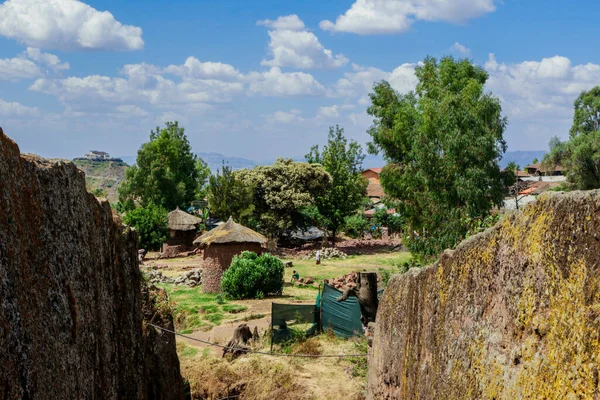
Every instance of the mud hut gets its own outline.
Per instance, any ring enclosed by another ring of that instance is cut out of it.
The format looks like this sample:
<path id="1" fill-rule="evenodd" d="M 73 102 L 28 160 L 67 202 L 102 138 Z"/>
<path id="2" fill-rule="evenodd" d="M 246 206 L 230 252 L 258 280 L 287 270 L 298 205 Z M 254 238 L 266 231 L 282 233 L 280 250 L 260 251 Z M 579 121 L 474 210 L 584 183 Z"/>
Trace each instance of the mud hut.
<path id="1" fill-rule="evenodd" d="M 224 271 L 229 267 L 234 256 L 239 254 L 244 251 L 251 251 L 261 254 L 263 246 L 268 240 L 262 235 L 248 228 L 234 222 L 231 217 L 227 222 L 213 229 L 194 240 L 194 244 L 204 249 L 203 282 L 203 291 L 210 293 L 220 292 L 220 281 Z"/>
<path id="2" fill-rule="evenodd" d="M 169 237 L 164 245 L 171 246 L 179 246 L 192 247 L 197 231 L 197 226 L 201 223 L 201 219 L 185 212 L 178 208 L 168 214 Z"/>

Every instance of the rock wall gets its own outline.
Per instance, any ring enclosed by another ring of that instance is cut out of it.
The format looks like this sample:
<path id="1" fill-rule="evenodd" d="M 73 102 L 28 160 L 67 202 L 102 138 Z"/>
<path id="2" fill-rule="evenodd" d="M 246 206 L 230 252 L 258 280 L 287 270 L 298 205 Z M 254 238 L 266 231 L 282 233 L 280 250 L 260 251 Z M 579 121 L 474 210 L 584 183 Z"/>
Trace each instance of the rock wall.
<path id="1" fill-rule="evenodd" d="M 462 243 L 454 252 L 448 251 L 432 266 L 392 277 L 380 304 L 369 363 L 368 398 L 377 399 L 600 399 L 600 190 L 546 195 L 520 212 L 506 217 L 495 227 Z"/>
<path id="2" fill-rule="evenodd" d="M 157 331 L 145 323 L 148 319 L 172 327 L 170 316 L 158 313 L 157 305 L 146 288 L 143 294 L 141 276 L 137 263 L 136 234 L 114 222 L 109 203 L 100 201 L 86 191 L 84 174 L 70 162 L 59 160 L 47 160 L 31 155 L 20 155 L 18 146 L 3 134 L 0 130 L 0 399 L 182 399 L 183 388 L 173 335 Z"/>

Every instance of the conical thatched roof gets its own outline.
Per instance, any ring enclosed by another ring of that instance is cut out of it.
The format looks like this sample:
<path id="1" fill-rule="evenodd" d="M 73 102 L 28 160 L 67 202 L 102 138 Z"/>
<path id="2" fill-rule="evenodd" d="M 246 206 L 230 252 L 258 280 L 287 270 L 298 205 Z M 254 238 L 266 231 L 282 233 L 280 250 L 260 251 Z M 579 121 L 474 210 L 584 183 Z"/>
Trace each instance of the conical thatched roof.
<path id="1" fill-rule="evenodd" d="M 195 230 L 197 225 L 201 223 L 201 219 L 197 217 L 187 213 L 178 208 L 168 214 L 168 225 L 170 230 L 186 231 Z"/>
<path id="2" fill-rule="evenodd" d="M 208 246 L 214 243 L 220 244 L 229 243 L 258 243 L 263 244 L 267 242 L 267 238 L 260 234 L 244 226 L 234 222 L 231 216 L 227 222 L 227 223 L 220 225 L 213 229 L 205 233 L 201 236 L 194 240 L 194 244 L 198 245 L 201 247 Z"/>

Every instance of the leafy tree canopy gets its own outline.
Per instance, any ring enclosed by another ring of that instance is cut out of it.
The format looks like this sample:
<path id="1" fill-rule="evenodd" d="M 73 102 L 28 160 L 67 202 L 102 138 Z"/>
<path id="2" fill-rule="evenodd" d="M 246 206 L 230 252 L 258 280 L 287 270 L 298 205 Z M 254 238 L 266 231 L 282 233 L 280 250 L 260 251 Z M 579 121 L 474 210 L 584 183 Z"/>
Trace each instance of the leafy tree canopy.
<path id="1" fill-rule="evenodd" d="M 372 139 L 368 149 L 372 152 L 382 152 L 389 164 L 381 171 L 381 182 L 386 194 L 395 200 L 396 209 L 406 220 L 408 231 L 407 243 L 413 252 L 423 255 L 434 255 L 457 244 L 468 232 L 466 219 L 487 216 L 493 205 L 501 205 L 504 188 L 498 163 L 506 149 L 503 133 L 508 122 L 502 115 L 499 98 L 483 91 L 488 76 L 484 69 L 466 60 L 456 60 L 451 57 L 444 57 L 439 61 L 428 56 L 415 72 L 419 82 L 415 91 L 404 94 L 398 93 L 385 81 L 376 85 L 370 97 L 372 103 L 367 112 L 374 118 L 374 123 L 368 131 Z"/>
<path id="2" fill-rule="evenodd" d="M 224 220 L 233 217 L 236 221 L 244 223 L 246 217 L 250 216 L 254 208 L 253 204 L 254 186 L 246 184 L 236 177 L 230 166 L 223 164 L 221 170 L 215 175 L 210 176 L 207 190 L 207 194 L 210 212 L 212 215 Z"/>
<path id="3" fill-rule="evenodd" d="M 597 86 L 588 91 L 583 91 L 574 102 L 574 117 L 569 140 L 564 142 L 557 137 L 553 137 L 549 143 L 549 152 L 544 158 L 543 163 L 544 167 L 550 169 L 559 165 L 565 167 L 569 188 L 584 190 L 600 188 L 600 87 Z"/>
<path id="4" fill-rule="evenodd" d="M 258 226 L 264 233 L 273 238 L 278 236 L 283 232 L 290 229 L 297 229 L 305 224 L 304 209 L 314 205 L 318 196 L 322 196 L 331 186 L 331 176 L 319 165 L 313 165 L 280 158 L 272 166 L 260 166 L 250 169 L 235 171 L 236 176 L 246 185 L 254 188 L 253 202 L 254 206 L 253 218 L 257 221 Z"/>
<path id="5" fill-rule="evenodd" d="M 123 218 L 124 223 L 135 228 L 138 234 L 140 247 L 149 250 L 154 250 L 159 249 L 166 239 L 168 235 L 168 229 L 167 220 L 168 214 L 166 210 L 160 206 L 155 206 L 154 204 L 150 204 L 145 207 L 141 207 L 128 211 Z"/>
<path id="6" fill-rule="evenodd" d="M 344 137 L 342 127 L 329 128 L 328 142 L 320 152 L 319 145 L 314 145 L 305 157 L 309 163 L 322 165 L 332 178 L 331 188 L 316 198 L 316 205 L 326 228 L 332 232 L 334 239 L 339 228 L 343 226 L 346 218 L 354 214 L 364 202 L 366 193 L 367 181 L 361 174 L 364 157 L 361 146 L 355 140 L 349 141 Z"/>
<path id="7" fill-rule="evenodd" d="M 128 169 L 124 180 L 119 187 L 119 199 L 126 209 L 132 209 L 137 205 L 145 206 L 151 203 L 158 205 L 168 210 L 174 209 L 178 206 L 185 207 L 193 200 L 204 196 L 204 186 L 210 174 L 210 170 L 205 162 L 192 153 L 191 147 L 182 127 L 176 122 L 166 122 L 166 127 L 162 129 L 151 130 L 149 142 L 143 144 L 138 152 L 136 164 Z"/>

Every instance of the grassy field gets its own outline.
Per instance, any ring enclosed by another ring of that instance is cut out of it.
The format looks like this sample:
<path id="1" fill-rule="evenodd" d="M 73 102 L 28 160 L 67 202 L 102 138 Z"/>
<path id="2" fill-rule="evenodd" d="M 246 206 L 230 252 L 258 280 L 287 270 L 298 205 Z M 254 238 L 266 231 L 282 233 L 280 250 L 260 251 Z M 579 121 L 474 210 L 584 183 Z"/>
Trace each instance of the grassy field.
<path id="1" fill-rule="evenodd" d="M 405 252 L 397 252 L 372 255 L 350 256 L 344 259 L 323 260 L 320 265 L 315 265 L 314 260 L 291 260 L 294 267 L 285 269 L 285 284 L 282 296 L 268 297 L 262 300 L 232 301 L 221 295 L 203 293 L 201 287 L 175 286 L 171 284 L 161 284 L 157 286 L 166 289 L 174 306 L 177 329 L 183 333 L 189 333 L 200 330 L 205 331 L 228 321 L 256 319 L 262 317 L 270 311 L 270 305 L 272 301 L 285 302 L 306 302 L 315 301 L 318 294 L 318 284 L 324 280 L 339 277 L 354 271 L 360 271 L 364 269 L 376 271 L 381 268 L 397 272 L 397 266 L 410 259 L 410 254 Z M 200 260 L 180 258 L 160 261 L 169 264 L 169 268 L 162 271 L 165 276 L 176 276 L 182 273 L 184 267 L 190 262 L 194 263 Z M 312 277 L 316 283 L 314 287 L 301 287 L 289 284 L 293 270 L 297 270 L 301 277 Z"/>
<path id="2" fill-rule="evenodd" d="M 219 325 L 224 321 L 236 319 L 242 313 L 248 309 L 246 305 L 233 303 L 226 300 L 220 295 L 203 293 L 200 287 L 191 288 L 184 286 L 176 286 L 169 284 L 156 285 L 166 290 L 175 308 L 175 313 L 176 323 L 181 333 L 190 333 L 196 330 L 205 330 Z"/>
<path id="3" fill-rule="evenodd" d="M 406 252 L 397 252 L 393 253 L 386 253 L 371 255 L 348 256 L 347 258 L 343 259 L 322 260 L 320 265 L 316 265 L 314 259 L 308 260 L 283 260 L 293 262 L 293 268 L 286 268 L 285 275 L 285 281 L 290 282 L 292 271 L 295 270 L 303 277 L 309 276 L 320 282 L 326 279 L 336 278 L 354 271 L 362 271 L 363 269 L 375 271 L 380 268 L 391 269 L 398 266 L 404 262 L 409 261 L 411 257 L 410 253 Z"/>
<path id="4" fill-rule="evenodd" d="M 193 399 L 220 398 L 243 392 L 244 398 L 293 400 L 298 399 L 364 399 L 367 369 L 366 357 L 345 358 L 293 358 L 264 355 L 248 355 L 232 361 L 222 358 L 210 348 L 198 346 L 193 342 L 184 342 L 178 339 L 177 346 L 183 376 L 188 379 Z M 177 322 L 177 329 L 186 333 L 201 330 L 209 330 L 212 326 L 223 325 L 208 332 L 192 334 L 211 334 L 211 342 L 224 343 L 230 338 L 217 339 L 216 332 L 236 325 L 228 322 L 261 318 L 270 313 L 271 302 L 314 302 L 318 292 L 316 287 L 298 287 L 289 283 L 293 269 L 298 271 L 301 277 L 312 276 L 318 284 L 324 279 L 336 278 L 353 271 L 385 269 L 391 271 L 398 271 L 398 265 L 410 259 L 410 253 L 384 253 L 374 255 L 352 256 L 345 259 L 324 260 L 317 267 L 312 260 L 292 260 L 294 267 L 285 269 L 285 284 L 282 296 L 270 297 L 260 300 L 229 301 L 217 295 L 202 293 L 201 287 L 189 288 L 183 286 L 159 285 L 168 291 L 175 306 L 176 319 L 184 319 Z M 306 338 L 287 344 L 275 351 L 293 354 L 363 354 L 367 352 L 366 338 L 355 338 L 346 340 L 335 337 L 332 333 L 324 333 L 312 338 Z M 196 262 L 195 260 L 177 259 L 172 261 L 164 260 L 170 264 L 168 275 L 177 275 L 185 265 Z M 263 340 L 251 346 L 256 350 L 269 350 L 268 337 L 263 336 Z"/>

